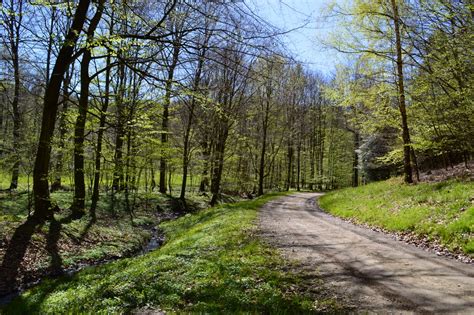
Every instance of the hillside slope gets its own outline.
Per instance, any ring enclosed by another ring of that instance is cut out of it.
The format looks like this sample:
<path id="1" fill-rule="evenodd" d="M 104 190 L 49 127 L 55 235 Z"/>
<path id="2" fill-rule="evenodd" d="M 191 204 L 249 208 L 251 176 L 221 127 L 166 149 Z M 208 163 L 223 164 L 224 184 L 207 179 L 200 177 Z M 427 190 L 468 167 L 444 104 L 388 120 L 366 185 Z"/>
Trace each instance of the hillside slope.
<path id="1" fill-rule="evenodd" d="M 348 188 L 328 193 L 320 199 L 320 206 L 331 214 L 374 227 L 378 227 L 390 231 L 395 231 L 415 236 L 422 242 L 436 243 L 455 253 L 464 253 L 474 258 L 474 182 L 452 180 L 435 183 L 422 183 L 415 185 L 404 185 L 400 178 L 394 178 L 386 181 L 378 182 L 355 188 Z"/>

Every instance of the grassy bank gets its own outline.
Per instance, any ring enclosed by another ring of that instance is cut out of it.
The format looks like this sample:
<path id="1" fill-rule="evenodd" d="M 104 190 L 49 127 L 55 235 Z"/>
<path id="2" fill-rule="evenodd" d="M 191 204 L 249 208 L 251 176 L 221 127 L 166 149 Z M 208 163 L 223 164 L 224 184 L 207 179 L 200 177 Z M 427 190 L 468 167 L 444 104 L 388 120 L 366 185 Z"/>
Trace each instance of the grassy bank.
<path id="1" fill-rule="evenodd" d="M 416 185 L 404 185 L 400 178 L 394 178 L 386 181 L 379 182 L 356 188 L 349 188 L 328 193 L 320 199 L 320 206 L 327 211 L 337 216 L 354 219 L 358 222 L 380 227 L 392 231 L 408 231 L 437 240 L 447 247 L 452 250 L 460 250 L 474 257 L 474 182 L 449 181 L 437 183 L 423 183 Z"/>
<path id="2" fill-rule="evenodd" d="M 139 309 L 146 309 L 174 311 L 209 312 L 238 311 L 288 313 L 312 312 L 316 309 L 334 309 L 337 305 L 331 300 L 320 298 L 315 302 L 316 298 L 305 291 L 302 278 L 288 271 L 288 267 L 276 251 L 261 243 L 255 234 L 257 209 L 277 195 L 269 195 L 255 200 L 220 206 L 162 224 L 169 241 L 161 248 L 146 255 L 84 270 L 71 277 L 47 281 L 23 294 L 5 309 L 6 313 L 123 312 Z M 307 291 L 315 291 L 313 286 Z"/>
<path id="3" fill-rule="evenodd" d="M 127 211 L 125 199 L 123 195 L 116 194 L 112 200 L 110 195 L 103 195 L 98 205 L 96 222 L 92 223 L 88 215 L 79 220 L 65 220 L 70 213 L 69 209 L 72 198 L 72 192 L 60 191 L 52 194 L 53 203 L 57 204 L 61 210 L 55 214 L 55 220 L 38 227 L 32 236 L 22 264 L 18 267 L 20 276 L 19 284 L 28 284 L 47 274 L 56 273 L 61 269 L 74 269 L 81 265 L 93 264 L 97 262 L 129 256 L 141 250 L 143 246 L 150 238 L 152 234 L 151 229 L 161 218 L 176 210 L 176 200 L 160 194 L 142 194 L 132 198 L 129 204 L 135 204 L 133 214 Z M 28 209 L 28 194 L 23 192 L 0 192 L 0 262 L 2 261 L 14 232 L 27 219 Z M 188 200 L 188 204 L 201 207 L 200 201 L 196 195 L 193 200 Z"/>

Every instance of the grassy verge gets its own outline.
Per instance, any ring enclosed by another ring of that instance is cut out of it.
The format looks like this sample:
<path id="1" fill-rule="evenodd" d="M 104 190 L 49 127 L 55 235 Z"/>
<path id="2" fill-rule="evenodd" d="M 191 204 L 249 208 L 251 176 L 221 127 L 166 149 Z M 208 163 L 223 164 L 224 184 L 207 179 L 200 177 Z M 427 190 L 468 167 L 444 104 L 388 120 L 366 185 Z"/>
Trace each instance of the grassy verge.
<path id="1" fill-rule="evenodd" d="M 166 231 L 168 242 L 162 248 L 140 257 L 122 260 L 102 266 L 86 269 L 71 277 L 47 281 L 23 294 L 5 309 L 4 313 L 54 313 L 77 312 L 112 313 L 147 309 L 172 311 L 206 312 L 221 312 L 225 311 L 279 313 L 307 313 L 323 308 L 333 310 L 338 305 L 331 300 L 320 299 L 316 303 L 314 297 L 301 288 L 302 278 L 288 271 L 288 267 L 276 251 L 263 244 L 256 235 L 256 223 L 257 209 L 277 195 L 269 195 L 255 200 L 219 206 L 160 225 Z"/>
<path id="2" fill-rule="evenodd" d="M 323 209 L 337 216 L 354 219 L 358 222 L 380 227 L 392 231 L 407 231 L 436 240 L 451 250 L 460 250 L 469 255 L 474 257 L 474 182 L 461 182 L 453 180 L 439 183 L 423 183 L 416 185 L 404 185 L 399 177 L 385 181 L 374 183 L 356 188 L 349 188 L 329 193 L 320 199 L 320 204 Z"/>

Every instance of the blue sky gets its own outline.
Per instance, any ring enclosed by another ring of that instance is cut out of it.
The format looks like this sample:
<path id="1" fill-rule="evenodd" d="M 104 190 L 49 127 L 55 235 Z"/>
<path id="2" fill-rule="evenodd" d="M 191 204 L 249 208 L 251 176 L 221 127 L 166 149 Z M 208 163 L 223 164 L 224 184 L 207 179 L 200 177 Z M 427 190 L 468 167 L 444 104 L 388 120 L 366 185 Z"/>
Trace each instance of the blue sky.
<path id="1" fill-rule="evenodd" d="M 275 26 L 283 30 L 287 30 L 299 27 L 305 24 L 305 26 L 290 33 L 285 36 L 285 42 L 287 46 L 298 60 L 304 63 L 308 68 L 321 71 L 323 74 L 330 75 L 335 72 L 335 65 L 342 61 L 343 56 L 333 50 L 329 50 L 322 45 L 320 39 L 324 39 L 329 32 L 334 32 L 334 25 L 323 21 L 325 9 L 331 0 L 249 0 L 249 5 L 256 8 L 256 13 Z"/>

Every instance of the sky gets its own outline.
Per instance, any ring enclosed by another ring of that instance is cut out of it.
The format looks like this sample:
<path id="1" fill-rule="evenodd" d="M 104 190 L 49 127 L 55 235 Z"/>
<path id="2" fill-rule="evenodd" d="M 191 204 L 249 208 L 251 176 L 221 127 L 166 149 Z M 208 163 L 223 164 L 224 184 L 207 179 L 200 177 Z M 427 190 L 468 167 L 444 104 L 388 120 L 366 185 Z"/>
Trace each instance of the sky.
<path id="1" fill-rule="evenodd" d="M 284 41 L 286 45 L 298 61 L 303 62 L 307 68 L 320 71 L 324 74 L 329 76 L 335 72 L 335 65 L 341 62 L 343 57 L 335 51 L 324 47 L 321 40 L 325 38 L 329 32 L 335 32 L 335 27 L 323 19 L 325 8 L 331 0 L 249 0 L 249 4 L 256 8 L 256 13 L 270 23 L 282 30 L 288 30 L 298 28 L 284 36 Z"/>

